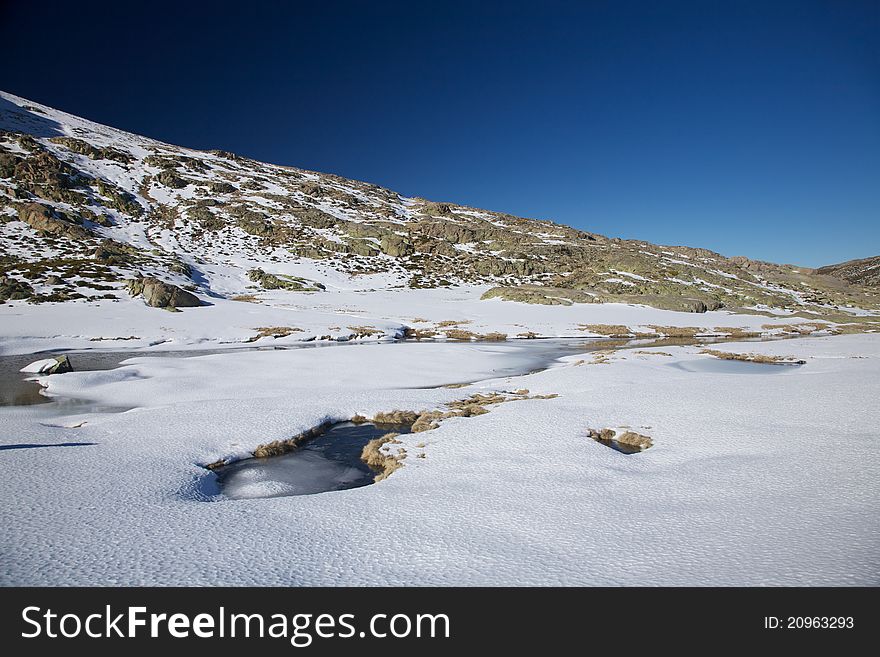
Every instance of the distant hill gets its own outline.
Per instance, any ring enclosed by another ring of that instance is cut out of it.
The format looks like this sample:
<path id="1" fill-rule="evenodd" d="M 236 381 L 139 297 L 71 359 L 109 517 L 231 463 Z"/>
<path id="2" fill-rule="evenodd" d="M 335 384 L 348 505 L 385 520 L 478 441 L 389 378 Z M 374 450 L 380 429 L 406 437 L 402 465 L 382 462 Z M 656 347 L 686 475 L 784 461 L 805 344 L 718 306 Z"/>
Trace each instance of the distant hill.
<path id="1" fill-rule="evenodd" d="M 230 298 L 276 288 L 320 294 L 324 289 L 376 289 L 486 286 L 485 295 L 530 303 L 637 303 L 665 309 L 698 312 L 720 308 L 765 312 L 772 308 L 823 316 L 841 307 L 877 308 L 880 297 L 839 272 L 826 277 L 810 269 L 723 256 L 709 250 L 612 238 L 554 223 L 447 203 L 404 197 L 389 189 L 328 174 L 259 162 L 227 152 L 186 149 L 111 128 L 6 93 L 0 93 L 0 301 L 22 299 L 36 304 L 123 298 L 152 277 L 208 298 Z M 171 294 L 154 282 L 150 290 Z"/>
<path id="2" fill-rule="evenodd" d="M 880 287 L 880 256 L 868 257 L 870 258 L 859 259 L 822 267 L 816 270 L 817 274 L 829 275 L 854 284 L 875 287 Z"/>

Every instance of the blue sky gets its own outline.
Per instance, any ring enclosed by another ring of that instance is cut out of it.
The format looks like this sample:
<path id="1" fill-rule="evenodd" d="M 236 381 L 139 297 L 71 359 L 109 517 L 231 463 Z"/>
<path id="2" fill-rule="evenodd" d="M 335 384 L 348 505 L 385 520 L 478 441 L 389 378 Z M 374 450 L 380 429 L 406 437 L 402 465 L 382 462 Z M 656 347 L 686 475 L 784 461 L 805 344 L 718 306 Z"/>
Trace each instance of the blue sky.
<path id="1" fill-rule="evenodd" d="M 604 2 L 482 3 L 447 1 L 412 3 L 325 2 L 169 3 L 18 2 L 0 5 L 0 30 L 7 58 L 0 74 L 0 88 L 117 127 L 185 146 L 227 149 L 262 160 L 330 172 L 387 186 L 400 192 L 562 222 L 606 235 L 710 248 L 722 253 L 811 266 L 880 254 L 880 1 Z"/>

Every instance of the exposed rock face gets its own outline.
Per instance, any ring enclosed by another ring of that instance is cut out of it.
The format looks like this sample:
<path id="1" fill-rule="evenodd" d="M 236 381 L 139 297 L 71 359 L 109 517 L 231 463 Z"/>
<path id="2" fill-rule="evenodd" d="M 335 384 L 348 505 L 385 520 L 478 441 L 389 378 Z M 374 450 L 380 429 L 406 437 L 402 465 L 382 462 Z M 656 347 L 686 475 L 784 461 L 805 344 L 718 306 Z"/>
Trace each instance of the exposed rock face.
<path id="1" fill-rule="evenodd" d="M 513 287 L 496 287 L 487 291 L 482 295 L 481 299 L 499 298 L 504 300 L 543 305 L 571 305 L 575 303 L 591 303 L 595 301 L 595 297 L 584 292 L 578 290 L 532 285 L 524 285 Z"/>
<path id="2" fill-rule="evenodd" d="M 407 239 L 395 234 L 387 234 L 381 240 L 380 247 L 382 252 L 393 257 L 403 257 L 408 256 L 414 253 L 414 245 Z"/>
<path id="3" fill-rule="evenodd" d="M 194 295 L 174 285 L 166 283 L 153 277 L 143 277 L 130 280 L 128 284 L 129 293 L 133 296 L 143 295 L 146 304 L 152 307 L 165 308 L 196 307 L 202 305 L 200 299 Z"/>
<path id="4" fill-rule="evenodd" d="M 67 215 L 55 210 L 49 206 L 38 203 L 30 203 L 20 207 L 18 215 L 19 219 L 41 233 L 47 235 L 65 237 L 76 240 L 83 239 L 90 237 L 90 232 L 78 223 L 71 219 Z"/>

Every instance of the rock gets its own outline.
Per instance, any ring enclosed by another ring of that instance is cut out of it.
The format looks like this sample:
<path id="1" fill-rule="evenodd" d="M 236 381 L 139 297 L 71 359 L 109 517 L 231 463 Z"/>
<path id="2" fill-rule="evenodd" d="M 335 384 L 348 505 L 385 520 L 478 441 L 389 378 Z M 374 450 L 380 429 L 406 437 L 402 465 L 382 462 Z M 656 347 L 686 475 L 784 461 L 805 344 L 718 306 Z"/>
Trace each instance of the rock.
<path id="1" fill-rule="evenodd" d="M 210 191 L 213 193 L 231 193 L 236 191 L 236 189 L 233 185 L 228 182 L 219 181 L 221 182 L 212 182 L 210 186 Z"/>
<path id="2" fill-rule="evenodd" d="M 19 220 L 27 224 L 44 235 L 61 236 L 76 240 L 86 239 L 91 236 L 90 232 L 82 226 L 69 218 L 64 214 L 55 210 L 49 206 L 38 203 L 28 203 L 19 209 Z"/>
<path id="3" fill-rule="evenodd" d="M 35 293 L 30 285 L 24 282 L 8 277 L 2 277 L 0 280 L 0 302 L 4 302 L 10 300 L 20 300 L 29 298 Z"/>
<path id="4" fill-rule="evenodd" d="M 129 280 L 127 284 L 128 290 L 131 296 L 143 295 L 147 306 L 162 308 L 197 307 L 203 304 L 199 298 L 175 285 L 169 284 L 152 277 L 143 277 Z"/>
<path id="5" fill-rule="evenodd" d="M 266 289 L 283 289 L 293 291 L 303 291 L 307 292 L 312 291 L 323 290 L 326 288 L 321 284 L 306 279 L 290 276 L 269 274 L 260 268 L 249 270 L 248 277 L 251 281 L 256 282 Z"/>
<path id="6" fill-rule="evenodd" d="M 165 169 L 156 176 L 156 180 L 161 184 L 170 188 L 179 189 L 185 188 L 190 182 L 180 176 L 173 169 Z"/>
<path id="7" fill-rule="evenodd" d="M 383 237 L 381 241 L 380 248 L 382 252 L 393 257 L 403 257 L 411 255 L 414 251 L 414 245 L 407 239 L 395 234 L 388 234 Z"/>
<path id="8" fill-rule="evenodd" d="M 67 354 L 59 356 L 40 360 L 30 363 L 19 371 L 26 373 L 36 373 L 49 375 L 65 373 L 73 371 L 71 363 Z"/>

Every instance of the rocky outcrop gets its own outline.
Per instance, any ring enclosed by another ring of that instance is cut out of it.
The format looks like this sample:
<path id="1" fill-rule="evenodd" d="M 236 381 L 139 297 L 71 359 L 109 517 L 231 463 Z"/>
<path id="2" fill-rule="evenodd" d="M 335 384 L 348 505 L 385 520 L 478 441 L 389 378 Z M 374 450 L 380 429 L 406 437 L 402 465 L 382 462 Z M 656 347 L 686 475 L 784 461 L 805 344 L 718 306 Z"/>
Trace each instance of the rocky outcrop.
<path id="1" fill-rule="evenodd" d="M 21 300 L 30 298 L 35 293 L 30 285 L 24 282 L 8 277 L 2 277 L 0 280 L 0 302 L 12 300 Z"/>
<path id="2" fill-rule="evenodd" d="M 165 169 L 159 173 L 156 177 L 157 182 L 167 187 L 174 189 L 181 189 L 186 187 L 190 182 L 178 174 L 172 169 Z"/>
<path id="3" fill-rule="evenodd" d="M 546 305 L 571 305 L 575 303 L 594 303 L 594 297 L 582 291 L 563 288 L 538 286 L 534 285 L 521 285 L 523 286 L 506 287 L 502 286 L 492 288 L 484 293 L 481 297 L 482 300 L 497 298 L 524 303 Z"/>
<path id="4" fill-rule="evenodd" d="M 38 203 L 30 203 L 20 207 L 18 215 L 19 220 L 27 224 L 42 234 L 52 236 L 63 237 L 76 240 L 86 239 L 92 234 L 78 222 L 72 219 L 62 212 L 54 210 L 49 206 Z"/>
<path id="5" fill-rule="evenodd" d="M 387 234 L 381 239 L 380 248 L 382 252 L 393 257 L 405 257 L 414 254 L 414 246 L 410 240 L 396 234 Z"/>
<path id="6" fill-rule="evenodd" d="M 48 140 L 53 143 L 61 145 L 76 153 L 86 156 L 93 160 L 111 160 L 124 164 L 128 164 L 132 162 L 134 158 L 129 154 L 112 147 L 96 147 L 80 139 L 69 137 L 55 137 Z"/>
<path id="7" fill-rule="evenodd" d="M 252 281 L 256 282 L 266 289 L 280 289 L 292 291 L 305 292 L 316 291 L 325 289 L 322 284 L 302 278 L 284 275 L 276 275 L 268 273 L 261 269 L 253 269 L 248 272 L 248 278 Z"/>
<path id="8" fill-rule="evenodd" d="M 143 295 L 146 305 L 153 307 L 171 309 L 183 307 L 194 307 L 202 305 L 201 300 L 193 294 L 182 289 L 175 285 L 167 283 L 153 277 L 140 277 L 127 281 L 128 292 L 133 296 Z"/>

